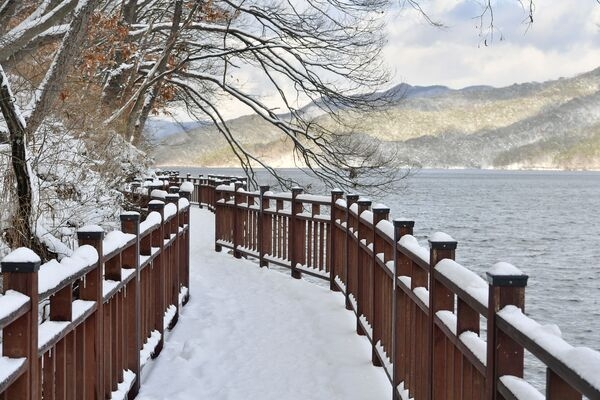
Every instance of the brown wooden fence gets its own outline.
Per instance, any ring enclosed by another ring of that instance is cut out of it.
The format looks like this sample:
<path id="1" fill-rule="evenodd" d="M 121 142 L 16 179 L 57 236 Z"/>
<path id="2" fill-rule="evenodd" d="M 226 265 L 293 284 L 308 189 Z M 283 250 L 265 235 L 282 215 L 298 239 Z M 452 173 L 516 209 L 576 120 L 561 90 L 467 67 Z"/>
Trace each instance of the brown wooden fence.
<path id="1" fill-rule="evenodd" d="M 594 400 L 600 400 L 600 353 L 587 348 L 575 348 L 527 316 L 524 311 L 527 276 L 511 265 L 498 263 L 486 273 L 486 280 L 454 261 L 457 242 L 446 234 L 438 233 L 429 238 L 429 248 L 421 247 L 413 235 L 414 221 L 389 219 L 389 209 L 383 206 L 371 207 L 371 201 L 336 191 L 327 196 L 304 195 L 300 188 L 288 193 L 272 193 L 267 186 L 256 192 L 247 191 L 243 182 L 229 178 L 207 177 L 193 178 L 189 176 L 185 179 L 193 185 L 192 200 L 206 206 L 216 213 L 216 250 L 231 248 L 235 257 L 254 257 L 262 267 L 274 264 L 289 268 L 293 277 L 300 278 L 303 273 L 328 280 L 331 290 L 339 291 L 346 297 L 346 307 L 355 313 L 357 334 L 367 336 L 372 346 L 372 363 L 385 369 L 391 383 L 394 399 L 474 400 L 478 399 L 561 400 L 581 399 L 582 395 Z M 546 366 L 545 396 L 524 379 L 524 350 L 528 351 Z"/>
<path id="2" fill-rule="evenodd" d="M 154 200 L 147 204 L 146 217 L 141 223 L 139 212 L 129 212 L 121 215 L 121 230 L 105 233 L 97 226 L 84 227 L 78 231 L 79 246 L 71 257 L 41 265 L 38 256 L 26 249 L 19 249 L 7 256 L 1 263 L 5 291 L 0 298 L 0 326 L 3 336 L 0 364 L 0 398 L 6 400 L 53 399 L 134 399 L 140 387 L 140 373 L 147 360 L 158 355 L 162 349 L 165 329 L 171 329 L 177 322 L 180 305 L 186 303 L 189 297 L 189 195 L 183 191 L 181 198 L 177 193 L 166 196 L 164 201 Z M 42 302 L 49 302 L 49 318 L 41 322 L 39 309 Z"/>

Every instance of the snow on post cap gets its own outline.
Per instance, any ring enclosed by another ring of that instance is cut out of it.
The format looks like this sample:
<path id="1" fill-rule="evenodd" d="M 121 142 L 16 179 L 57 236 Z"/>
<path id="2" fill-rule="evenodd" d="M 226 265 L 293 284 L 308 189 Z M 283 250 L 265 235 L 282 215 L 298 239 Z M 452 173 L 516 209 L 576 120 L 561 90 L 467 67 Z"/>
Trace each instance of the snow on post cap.
<path id="1" fill-rule="evenodd" d="M 10 253 L 2 260 L 1 265 L 2 272 L 18 272 L 22 273 L 33 272 L 37 272 L 41 264 L 41 260 L 39 256 L 29 248 L 20 247 Z"/>
<path id="2" fill-rule="evenodd" d="M 373 212 L 378 212 L 375 210 L 387 210 L 389 213 L 390 208 L 386 205 L 381 203 L 376 203 L 372 205 L 372 208 Z M 381 212 L 383 211 L 378 211 Z"/>
<path id="3" fill-rule="evenodd" d="M 436 249 L 448 249 L 452 250 L 457 248 L 457 241 L 447 234 L 442 232 L 436 232 L 431 235 L 429 239 L 430 247 Z"/>
<path id="4" fill-rule="evenodd" d="M 104 235 L 104 229 L 97 225 L 86 225 L 86 226 L 79 228 L 77 232 L 78 238 L 79 240 L 83 239 L 87 239 L 94 240 L 103 239 Z"/>
<path id="5" fill-rule="evenodd" d="M 498 262 L 491 269 L 486 272 L 488 283 L 493 286 L 518 287 L 523 287 L 527 285 L 528 276 L 516 267 L 509 263 L 503 262 Z"/>
<path id="6" fill-rule="evenodd" d="M 179 190 L 181 192 L 185 192 L 190 193 L 194 191 L 194 184 L 191 182 L 188 181 L 184 182 L 180 185 Z"/>
<path id="7" fill-rule="evenodd" d="M 139 212 L 131 211 L 127 211 L 120 214 L 120 220 L 123 221 L 139 221 L 140 219 L 140 214 Z"/>
<path id="8" fill-rule="evenodd" d="M 88 225 L 86 225 L 78 229 L 78 232 L 104 232 L 104 229 L 98 225 L 92 224 Z"/>
<path id="9" fill-rule="evenodd" d="M 343 190 L 342 190 L 338 188 L 335 188 L 331 190 L 331 193 L 335 195 L 342 195 L 344 193 Z"/>
<path id="10" fill-rule="evenodd" d="M 396 218 L 392 221 L 395 227 L 408 227 L 413 228 L 415 224 L 414 220 L 409 218 L 399 217 L 400 218 Z"/>
<path id="11" fill-rule="evenodd" d="M 356 202 L 360 205 L 370 205 L 372 202 L 369 198 L 361 197 Z"/>
<path id="12" fill-rule="evenodd" d="M 153 189 L 151 192 L 151 197 L 158 199 L 164 199 L 167 195 L 168 194 L 166 191 L 159 189 Z"/>
<path id="13" fill-rule="evenodd" d="M 2 259 L 2 263 L 32 263 L 41 262 L 40 258 L 35 252 L 28 248 L 24 247 L 19 247 L 10 253 Z"/>

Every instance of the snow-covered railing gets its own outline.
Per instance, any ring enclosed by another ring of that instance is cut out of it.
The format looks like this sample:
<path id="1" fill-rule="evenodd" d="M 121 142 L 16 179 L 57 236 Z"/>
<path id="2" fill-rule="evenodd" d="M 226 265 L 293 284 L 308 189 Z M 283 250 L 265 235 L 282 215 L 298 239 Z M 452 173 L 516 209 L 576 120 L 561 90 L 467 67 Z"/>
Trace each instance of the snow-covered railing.
<path id="1" fill-rule="evenodd" d="M 301 189 L 292 189 L 291 193 L 271 193 L 268 186 L 262 186 L 259 192 L 249 192 L 243 189 L 243 182 L 236 182 L 233 187 L 216 187 L 216 194 L 216 248 L 218 252 L 224 247 L 231 248 L 235 257 L 250 256 L 259 260 L 260 265 L 274 264 L 291 269 L 292 276 L 299 278 L 303 272 L 329 281 L 329 251 L 327 245 L 331 223 L 330 212 L 331 198 L 322 196 L 303 195 Z"/>
<path id="2" fill-rule="evenodd" d="M 157 193 L 163 200 L 151 202 L 146 220 L 140 223 L 140 214 L 134 211 L 121 214 L 121 230 L 105 234 L 101 227 L 90 225 L 78 230 L 79 246 L 70 257 L 42 264 L 38 256 L 29 249 L 17 249 L 5 257 L 1 263 L 5 292 L 0 297 L 0 327 L 3 337 L 0 358 L 0 398 L 25 400 L 40 399 L 122 399 L 135 397 L 140 387 L 140 372 L 150 355 L 157 356 L 162 349 L 164 328 L 171 329 L 177 321 L 180 304 L 187 303 L 189 282 L 189 200 L 176 194 Z M 38 308 L 42 300 L 49 302 L 49 319 L 40 322 Z"/>
<path id="3" fill-rule="evenodd" d="M 454 261 L 457 242 L 447 234 L 438 232 L 429 237 L 428 246 L 422 246 L 413 235 L 414 221 L 403 218 L 389 221 L 389 208 L 382 205 L 372 206 L 369 200 L 335 190 L 328 197 L 305 195 L 300 188 L 287 193 L 273 194 L 265 186 L 257 193 L 244 191 L 242 183 L 215 188 L 216 250 L 231 248 L 235 257 L 246 256 L 256 258 L 262 267 L 274 264 L 290 268 L 293 276 L 298 278 L 305 273 L 329 280 L 331 289 L 344 293 L 347 308 L 355 313 L 358 334 L 367 336 L 371 343 L 373 364 L 384 368 L 394 389 L 394 398 L 433 399 L 508 399 L 527 400 L 545 397 L 524 378 L 524 350 L 528 351 L 547 367 L 546 399 L 600 399 L 600 353 L 587 348 L 574 348 L 537 325 L 522 313 L 527 276 L 506 262 L 494 265 L 483 278 Z M 482 325 L 488 333 L 484 338 L 480 331 Z"/>

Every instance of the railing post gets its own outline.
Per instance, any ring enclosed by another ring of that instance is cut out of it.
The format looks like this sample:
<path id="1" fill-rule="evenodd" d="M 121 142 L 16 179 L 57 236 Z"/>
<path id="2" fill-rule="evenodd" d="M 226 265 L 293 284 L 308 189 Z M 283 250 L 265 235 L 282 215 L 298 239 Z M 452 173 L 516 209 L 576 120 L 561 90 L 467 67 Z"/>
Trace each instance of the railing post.
<path id="1" fill-rule="evenodd" d="M 434 324 L 436 312 L 442 310 L 454 310 L 454 296 L 452 292 L 443 285 L 438 285 L 434 277 L 434 269 L 438 262 L 444 259 L 455 259 L 455 251 L 457 247 L 457 243 L 451 236 L 441 233 L 435 233 L 429 240 L 430 248 L 429 281 L 429 316 L 428 349 L 427 358 L 429 365 L 426 381 L 426 386 L 428 387 L 430 400 L 439 399 L 443 399 L 444 394 L 441 392 L 445 386 L 445 362 L 440 362 L 439 359 L 444 360 L 446 356 L 443 333 L 440 329 L 436 329 Z"/>
<path id="2" fill-rule="evenodd" d="M 296 200 L 297 196 L 303 192 L 302 188 L 296 187 L 291 189 L 292 196 L 291 203 L 290 222 L 288 237 L 288 250 L 290 258 L 291 270 L 291 276 L 296 279 L 301 279 L 301 272 L 298 270 L 296 265 L 299 258 L 299 252 L 304 250 L 304 246 L 300 247 L 299 239 L 305 236 L 299 231 L 304 227 L 300 222 L 295 215 L 302 212 L 302 203 Z"/>
<path id="3" fill-rule="evenodd" d="M 177 209 L 176 213 L 167 227 L 170 234 L 175 234 L 175 239 L 169 251 L 170 259 L 168 273 L 171 275 L 169 280 L 171 283 L 170 291 L 171 295 L 170 304 L 174 305 L 176 309 L 176 312 L 168 328 L 170 331 L 177 324 L 180 310 L 179 305 L 180 282 L 179 255 L 179 243 L 180 239 L 179 232 L 180 221 L 181 216 L 179 210 L 179 195 L 175 194 L 168 194 L 165 199 L 167 204 L 173 204 Z"/>
<path id="4" fill-rule="evenodd" d="M 86 275 L 86 279 L 81 282 L 79 293 L 82 300 L 92 301 L 96 301 L 96 311 L 91 317 L 90 325 L 95 327 L 94 335 L 87 335 L 85 344 L 86 352 L 86 365 L 91 365 L 90 372 L 86 377 L 86 391 L 90 390 L 92 395 L 88 398 L 104 399 L 106 394 L 106 389 L 104 383 L 104 358 L 105 354 L 103 337 L 104 333 L 103 282 L 103 247 L 104 231 L 99 227 L 89 226 L 79 229 L 77 233 L 79 246 L 89 245 L 97 251 L 98 255 L 98 261 L 96 267 Z"/>
<path id="5" fill-rule="evenodd" d="M 269 262 L 265 260 L 265 254 L 270 254 L 271 234 L 272 231 L 271 216 L 264 213 L 265 209 L 269 208 L 269 199 L 264 197 L 265 193 L 269 191 L 270 187 L 268 186 L 260 186 L 260 203 L 258 223 L 258 237 L 259 259 L 259 263 L 260 267 L 267 267 Z"/>
<path id="6" fill-rule="evenodd" d="M 126 342 L 126 352 L 127 368 L 135 373 L 136 377 L 129 393 L 129 399 L 133 399 L 139 391 L 140 387 L 140 358 L 139 353 L 142 345 L 141 330 L 141 301 L 139 263 L 140 245 L 139 234 L 140 214 L 135 212 L 128 212 L 120 215 L 121 225 L 122 232 L 136 235 L 137 239 L 132 251 L 123 251 L 122 257 L 122 261 L 124 268 L 131 269 L 135 269 L 135 278 L 128 286 L 125 296 L 125 316 L 127 325 L 128 336 L 125 338 Z"/>
<path id="7" fill-rule="evenodd" d="M 165 228 L 164 217 L 164 202 L 157 200 L 151 200 L 148 205 L 148 212 L 157 211 L 161 216 L 161 224 L 156 230 L 152 232 L 151 245 L 160 249 L 153 262 L 153 272 L 152 276 L 155 282 L 150 283 L 154 285 L 154 293 L 153 297 L 154 303 L 153 328 L 157 330 L 160 334 L 160 339 L 153 354 L 153 358 L 156 358 L 162 350 L 164 343 L 164 325 L 163 318 L 166 310 L 165 293 L 165 287 L 164 270 L 168 264 L 168 260 L 165 260 L 164 241 L 164 232 Z"/>
<path id="8" fill-rule="evenodd" d="M 180 225 L 183 229 L 187 224 L 187 229 L 184 233 L 182 240 L 183 240 L 183 244 L 180 249 L 180 254 L 182 266 L 183 276 L 180 277 L 182 285 L 186 287 L 187 293 L 182 300 L 182 304 L 185 305 L 189 300 L 190 295 L 189 278 L 190 256 L 190 233 L 189 229 L 190 217 L 190 212 L 192 193 L 190 192 L 180 191 L 181 197 L 186 199 L 189 204 L 183 213 L 182 219 L 180 221 Z"/>
<path id="9" fill-rule="evenodd" d="M 513 305 L 519 308 L 524 312 L 525 298 L 525 288 L 529 277 L 508 263 L 498 263 L 486 274 L 489 286 L 487 326 L 487 352 L 486 399 L 492 400 L 501 398 L 497 392 L 497 383 L 500 376 L 510 375 L 522 378 L 524 367 L 524 349 L 508 336 L 496 327 L 497 319 L 497 312 L 507 305 Z"/>
<path id="10" fill-rule="evenodd" d="M 329 253 L 330 279 L 330 290 L 335 291 L 340 291 L 335 283 L 335 278 L 337 271 L 336 266 L 338 259 L 338 252 L 344 249 L 338 249 L 337 242 L 338 241 L 336 225 L 336 219 L 340 219 L 341 222 L 341 218 L 336 218 L 336 204 L 337 200 L 341 199 L 343 195 L 343 191 L 339 189 L 335 189 L 331 191 L 331 198 L 330 215 L 331 219 L 330 223 L 329 248 Z"/>
<path id="11" fill-rule="evenodd" d="M 30 298 L 30 308 L 28 312 L 17 320 L 4 328 L 2 345 L 3 356 L 13 358 L 26 358 L 27 370 L 5 393 L 5 399 L 37 400 L 41 397 L 40 388 L 40 374 L 38 358 L 38 305 L 39 301 L 38 288 L 38 273 L 41 261 L 38 255 L 26 248 L 19 248 L 4 258 L 1 263 L 3 279 L 3 290 L 15 290 Z"/>
<path id="12" fill-rule="evenodd" d="M 360 241 L 367 238 L 367 232 L 361 232 L 360 225 L 361 227 L 361 215 L 364 211 L 368 210 L 371 205 L 371 200 L 362 198 L 357 201 L 358 206 L 357 221 L 358 236 L 357 236 L 355 252 L 356 250 L 357 272 L 357 284 L 356 301 L 357 305 L 356 316 L 356 330 L 358 335 L 364 336 L 366 334 L 360 322 L 360 317 L 364 314 L 363 310 L 364 306 L 367 288 L 365 286 L 365 270 L 367 266 L 362 264 L 362 261 L 366 261 L 361 256 Z"/>
<path id="13" fill-rule="evenodd" d="M 382 299 L 381 286 L 379 280 L 388 276 L 380 273 L 376 274 L 375 271 L 379 269 L 377 261 L 377 254 L 381 252 L 380 246 L 381 244 L 377 238 L 376 229 L 377 224 L 383 220 L 388 220 L 390 209 L 380 205 L 372 208 L 373 215 L 372 230 L 370 233 L 370 239 L 373 246 L 371 261 L 372 265 L 370 272 L 370 283 L 371 287 L 369 291 L 371 294 L 371 298 L 369 314 L 372 316 L 372 328 L 373 332 L 372 343 L 372 363 L 376 366 L 383 366 L 377 354 L 375 346 L 378 341 L 382 339 L 383 306 L 382 302 L 377 300 Z"/>
<path id="14" fill-rule="evenodd" d="M 233 227 L 233 254 L 234 258 L 240 259 L 242 257 L 241 253 L 237 248 L 242 245 L 243 240 L 242 236 L 244 229 L 244 219 L 242 215 L 242 209 L 239 207 L 242 202 L 242 195 L 238 193 L 238 190 L 241 190 L 243 185 L 242 182 L 234 182 L 234 193 L 233 197 L 234 201 L 233 208 L 233 214 L 234 218 Z"/>
<path id="15" fill-rule="evenodd" d="M 353 310 L 349 295 L 350 295 L 351 282 L 351 278 L 349 275 L 350 251 L 350 222 L 350 209 L 351 205 L 357 202 L 359 195 L 357 194 L 347 194 L 346 197 L 347 206 L 345 214 L 345 221 L 346 225 L 345 234 L 345 254 L 344 273 L 346 280 L 345 284 L 346 286 L 345 301 L 345 305 L 347 310 Z"/>
<path id="16" fill-rule="evenodd" d="M 393 288 L 392 321 L 392 344 L 391 357 L 393 365 L 392 380 L 392 396 L 393 400 L 399 400 L 400 398 L 397 388 L 404 377 L 404 365 L 408 362 L 406 354 L 400 353 L 400 349 L 399 342 L 405 339 L 400 336 L 398 330 L 400 325 L 399 318 L 401 310 L 398 300 L 400 294 L 398 288 L 398 278 L 406 271 L 406 275 L 411 275 L 407 272 L 411 267 L 411 262 L 405 257 L 400 257 L 397 247 L 399 241 L 405 235 L 413 235 L 414 221 L 403 219 L 394 219 L 393 223 L 394 229 L 393 247 L 394 273 Z"/>

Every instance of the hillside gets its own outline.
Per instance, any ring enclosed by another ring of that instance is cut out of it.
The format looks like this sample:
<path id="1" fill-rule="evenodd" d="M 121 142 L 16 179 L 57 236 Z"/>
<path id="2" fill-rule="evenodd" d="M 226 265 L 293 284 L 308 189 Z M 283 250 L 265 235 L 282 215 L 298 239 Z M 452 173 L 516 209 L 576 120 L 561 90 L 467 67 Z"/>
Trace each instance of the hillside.
<path id="1" fill-rule="evenodd" d="M 539 83 L 517 84 L 502 88 L 478 86 L 455 90 L 441 86 L 419 87 L 402 84 L 394 89 L 394 99 L 385 109 L 367 112 L 340 112 L 349 129 L 388 142 L 391 147 L 396 147 L 406 162 L 429 167 L 600 169 L 600 68 L 574 77 Z M 215 127 L 206 126 L 169 137 L 155 151 L 156 163 L 164 165 L 187 165 L 232 166 L 237 162 L 228 149 L 227 143 Z M 256 116 L 246 116 L 230 121 L 230 128 L 237 133 L 241 142 L 276 166 L 294 166 L 293 158 L 285 141 L 275 128 Z M 318 116 L 319 124 L 335 128 L 334 121 L 327 116 Z"/>

